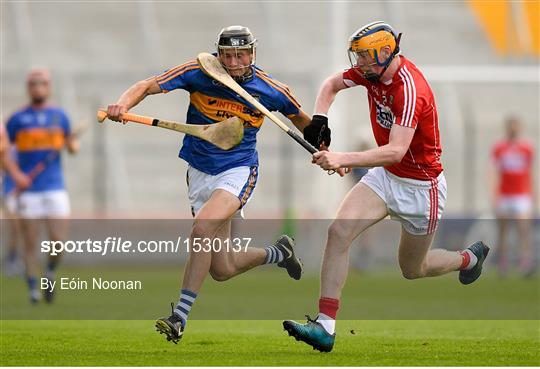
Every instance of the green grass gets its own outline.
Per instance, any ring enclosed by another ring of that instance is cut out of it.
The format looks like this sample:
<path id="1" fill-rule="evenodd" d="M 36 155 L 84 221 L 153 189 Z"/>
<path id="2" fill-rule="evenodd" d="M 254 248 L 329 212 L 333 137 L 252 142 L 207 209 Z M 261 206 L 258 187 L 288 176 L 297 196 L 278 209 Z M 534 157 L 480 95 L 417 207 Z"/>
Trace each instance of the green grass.
<path id="1" fill-rule="evenodd" d="M 403 365 L 456 366 L 540 365 L 538 322 L 514 321 L 340 321 L 335 349 L 332 353 L 324 354 L 312 350 L 304 344 L 295 341 L 284 332 L 279 321 L 194 321 L 190 322 L 183 340 L 177 345 L 168 342 L 154 330 L 152 321 L 2 321 L 2 354 L 1 365 L 113 366 L 117 365 L 146 366 L 275 366 L 287 365 L 300 366 L 386 366 Z M 349 333 L 352 328 L 356 334 Z"/>
<path id="2" fill-rule="evenodd" d="M 318 275 L 307 275 L 299 282 L 291 281 L 283 270 L 269 267 L 247 273 L 225 283 L 207 280 L 194 306 L 184 338 L 177 346 L 168 342 L 154 330 L 153 318 L 170 314 L 168 302 L 176 300 L 181 271 L 172 267 L 102 267 L 96 268 L 63 268 L 58 276 L 74 276 L 82 279 L 98 276 L 114 279 L 139 279 L 143 281 L 143 291 L 61 291 L 55 304 L 30 306 L 25 285 L 21 279 L 0 278 L 1 295 L 0 308 L 2 317 L 0 329 L 1 346 L 0 365 L 173 366 L 301 366 L 305 365 L 328 366 L 382 366 L 404 365 L 455 366 L 540 365 L 539 279 L 523 280 L 514 277 L 501 281 L 489 273 L 472 286 L 462 286 L 456 280 L 456 275 L 413 281 L 404 280 L 396 269 L 367 275 L 351 272 L 343 295 L 335 349 L 331 354 L 322 354 L 288 336 L 282 329 L 281 319 L 302 319 L 304 313 L 315 314 L 318 292 Z"/>

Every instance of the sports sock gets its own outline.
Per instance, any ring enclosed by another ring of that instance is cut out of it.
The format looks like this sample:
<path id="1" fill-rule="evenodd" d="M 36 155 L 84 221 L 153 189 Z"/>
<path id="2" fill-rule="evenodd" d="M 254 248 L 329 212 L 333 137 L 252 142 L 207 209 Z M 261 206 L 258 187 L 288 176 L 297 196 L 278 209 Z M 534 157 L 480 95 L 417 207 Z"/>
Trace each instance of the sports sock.
<path id="1" fill-rule="evenodd" d="M 32 291 L 37 289 L 37 280 L 35 276 L 28 276 L 27 278 L 27 282 L 29 290 Z"/>
<path id="2" fill-rule="evenodd" d="M 58 263 L 58 260 L 54 259 L 49 259 L 46 266 L 44 276 L 50 279 L 55 279 L 55 271 L 57 267 Z"/>
<path id="3" fill-rule="evenodd" d="M 322 313 L 319 313 L 317 317 L 316 321 L 323 326 L 323 327 L 327 332 L 328 333 L 332 335 L 335 331 L 335 326 L 336 322 L 335 319 L 333 319 Z"/>
<path id="4" fill-rule="evenodd" d="M 58 264 L 58 260 L 54 259 L 50 259 L 47 263 L 47 271 L 55 272 L 53 271 L 55 271 Z"/>
<path id="5" fill-rule="evenodd" d="M 321 297 L 319 300 L 319 314 L 316 321 L 321 324 L 326 331 L 331 335 L 335 333 L 335 321 L 338 309 L 339 309 L 339 300 L 337 299 Z"/>
<path id="6" fill-rule="evenodd" d="M 191 291 L 185 289 L 181 289 L 180 298 L 174 310 L 175 315 L 177 315 L 181 320 L 183 328 L 186 326 L 188 315 L 197 296 L 197 294 Z"/>
<path id="7" fill-rule="evenodd" d="M 32 289 L 34 290 L 30 290 L 30 297 L 32 301 L 32 302 L 36 302 L 40 300 L 41 300 L 41 294 L 39 290 L 37 289 Z"/>
<path id="8" fill-rule="evenodd" d="M 459 253 L 462 257 L 462 263 L 460 267 L 460 270 L 469 270 L 473 268 L 476 264 L 478 260 L 476 256 L 471 250 L 467 249 Z"/>
<path id="9" fill-rule="evenodd" d="M 265 247 L 266 254 L 266 258 L 263 264 L 269 264 L 278 263 L 282 261 L 284 257 L 282 252 L 274 245 L 269 246 Z"/>

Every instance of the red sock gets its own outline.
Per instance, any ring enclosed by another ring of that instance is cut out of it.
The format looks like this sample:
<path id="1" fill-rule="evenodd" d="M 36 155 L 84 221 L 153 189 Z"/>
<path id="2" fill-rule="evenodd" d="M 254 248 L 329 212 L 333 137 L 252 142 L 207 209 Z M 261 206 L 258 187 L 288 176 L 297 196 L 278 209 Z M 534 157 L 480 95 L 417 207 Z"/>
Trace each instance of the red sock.
<path id="1" fill-rule="evenodd" d="M 460 270 L 462 270 L 468 266 L 470 262 L 470 258 L 471 260 L 469 253 L 465 251 L 461 252 L 460 251 L 460 255 L 462 256 L 462 263 L 460 267 Z"/>
<path id="2" fill-rule="evenodd" d="M 319 300 L 319 312 L 324 314 L 332 318 L 332 319 L 336 319 L 337 312 L 339 308 L 339 300 L 337 299 L 321 297 Z"/>

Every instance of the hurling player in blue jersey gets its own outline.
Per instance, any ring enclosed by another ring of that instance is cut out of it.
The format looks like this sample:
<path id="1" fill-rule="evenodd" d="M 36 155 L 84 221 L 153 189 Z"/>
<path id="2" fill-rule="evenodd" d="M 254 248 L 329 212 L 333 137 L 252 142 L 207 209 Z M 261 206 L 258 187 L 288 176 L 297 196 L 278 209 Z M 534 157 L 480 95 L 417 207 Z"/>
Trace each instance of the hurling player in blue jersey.
<path id="1" fill-rule="evenodd" d="M 3 271 L 6 276 L 14 276 L 22 272 L 22 266 L 20 257 L 22 249 L 21 246 L 20 224 L 16 212 L 16 197 L 15 192 L 17 188 L 20 191 L 26 189 L 31 183 L 30 178 L 21 171 L 16 161 L 16 151 L 9 141 L 4 123 L 0 124 L 0 166 L 2 174 L 2 196 L 3 220 L 5 227 L 2 227 L 2 233 L 9 232 L 7 237 L 3 233 L 2 242 L 2 246 L 6 251 Z"/>
<path id="2" fill-rule="evenodd" d="M 65 112 L 60 108 L 47 105 L 51 92 L 51 74 L 46 68 L 34 68 L 28 73 L 27 82 L 30 104 L 15 112 L 9 119 L 6 126 L 9 138 L 17 150 L 17 164 L 24 173 L 29 174 L 41 166 L 42 170 L 32 178 L 32 183 L 17 197 L 17 211 L 20 218 L 24 242 L 24 252 L 25 270 L 30 293 L 30 300 L 36 304 L 40 299 L 37 277 L 38 273 L 37 258 L 38 228 L 40 219 L 45 219 L 50 241 L 64 241 L 67 230 L 66 218 L 69 216 L 70 208 L 68 196 L 65 188 L 60 156 L 60 152 L 65 146 L 71 154 L 77 152 L 79 147 L 77 139 L 71 134 L 70 123 Z M 59 259 L 59 255 L 48 258 L 43 277 L 52 282 L 55 278 L 55 272 Z M 43 289 L 45 300 L 50 303 L 53 297 L 52 288 Z"/>
<path id="3" fill-rule="evenodd" d="M 233 149 L 225 151 L 207 142 L 192 136 L 185 135 L 179 156 L 188 162 L 188 192 L 194 218 L 191 239 L 212 240 L 216 238 L 224 240 L 230 238 L 231 220 L 239 212 L 252 196 L 258 178 L 258 155 L 256 149 L 256 136 L 264 119 L 263 115 L 235 93 L 203 73 L 195 59 L 186 63 L 170 69 L 160 75 L 138 82 L 126 91 L 116 103 L 108 106 L 108 115 L 111 119 L 121 121 L 121 115 L 142 101 L 146 96 L 183 88 L 190 93 L 190 102 L 186 121 L 191 124 L 211 124 L 236 115 L 244 121 L 244 137 L 241 143 Z M 207 274 L 217 281 L 224 281 L 259 265 L 275 263 L 286 270 L 293 279 L 301 279 L 302 265 L 294 253 L 293 240 L 285 235 L 266 248 L 249 248 L 244 252 L 223 251 L 217 252 L 191 252 L 186 266 L 179 300 L 170 317 L 156 320 L 156 328 L 175 343 L 182 337 L 188 315 Z M 220 32 L 217 42 L 217 56 L 228 73 L 246 90 L 271 111 L 278 111 L 287 116 L 300 131 L 311 122 L 309 115 L 303 112 L 287 86 L 278 81 L 255 65 L 256 40 L 248 28 L 240 26 L 229 26 Z"/>

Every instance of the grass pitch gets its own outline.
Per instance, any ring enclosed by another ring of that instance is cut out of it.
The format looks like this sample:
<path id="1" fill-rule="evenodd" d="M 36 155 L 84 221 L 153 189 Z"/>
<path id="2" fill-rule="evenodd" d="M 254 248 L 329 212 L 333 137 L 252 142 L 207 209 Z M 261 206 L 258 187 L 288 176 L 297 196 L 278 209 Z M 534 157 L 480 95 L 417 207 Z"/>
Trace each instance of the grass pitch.
<path id="1" fill-rule="evenodd" d="M 404 365 L 455 366 L 540 365 L 538 323 L 523 321 L 339 321 L 336 345 L 332 353 L 324 354 L 312 350 L 305 344 L 297 342 L 283 331 L 279 321 L 197 321 L 190 321 L 184 337 L 177 346 L 168 342 L 154 330 L 152 321 L 2 321 L 2 365 L 114 366 L 118 365 L 141 366 L 282 366 L 341 366 Z"/>
<path id="2" fill-rule="evenodd" d="M 301 319 L 303 313 L 315 313 L 318 290 L 318 275 L 308 275 L 298 282 L 292 282 L 281 269 L 269 268 L 248 273 L 225 283 L 206 281 L 192 312 L 184 337 L 176 346 L 155 331 L 153 318 L 169 314 L 168 302 L 177 299 L 179 269 L 173 268 L 131 267 L 127 268 L 63 268 L 60 274 L 85 278 L 95 275 L 111 278 L 131 278 L 134 274 L 144 281 L 144 290 L 137 293 L 113 291 L 61 291 L 55 304 L 32 306 L 28 303 L 24 280 L 1 278 L 0 365 L 121 366 L 373 366 L 427 365 L 432 366 L 540 366 L 540 329 L 538 317 L 539 286 L 538 279 L 525 281 L 513 278 L 502 281 L 488 274 L 477 283 L 467 287 L 459 285 L 455 275 L 416 281 L 405 281 L 396 270 L 389 273 L 363 275 L 351 272 L 344 292 L 334 351 L 328 354 L 321 353 L 287 335 L 281 324 L 281 318 Z"/>

